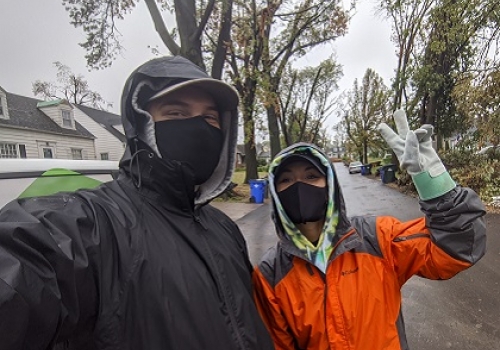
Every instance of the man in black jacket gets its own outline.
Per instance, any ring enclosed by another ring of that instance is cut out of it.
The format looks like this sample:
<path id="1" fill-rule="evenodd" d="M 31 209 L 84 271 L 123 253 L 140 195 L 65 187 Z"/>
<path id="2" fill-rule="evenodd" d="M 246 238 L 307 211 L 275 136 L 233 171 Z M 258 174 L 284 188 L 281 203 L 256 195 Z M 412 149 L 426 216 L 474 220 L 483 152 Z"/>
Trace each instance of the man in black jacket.
<path id="1" fill-rule="evenodd" d="M 196 66 L 182 57 L 164 57 L 147 62 L 134 71 L 126 82 L 122 98 L 122 120 L 127 139 L 127 149 L 120 163 L 120 177 L 95 189 L 16 200 L 6 205 L 0 212 L 0 346 L 1 350 L 20 349 L 95 349 L 144 350 L 167 349 L 272 349 L 273 345 L 252 301 L 251 270 L 245 240 L 234 222 L 207 203 L 225 190 L 231 179 L 236 146 L 238 95 L 231 86 L 211 78 Z"/>

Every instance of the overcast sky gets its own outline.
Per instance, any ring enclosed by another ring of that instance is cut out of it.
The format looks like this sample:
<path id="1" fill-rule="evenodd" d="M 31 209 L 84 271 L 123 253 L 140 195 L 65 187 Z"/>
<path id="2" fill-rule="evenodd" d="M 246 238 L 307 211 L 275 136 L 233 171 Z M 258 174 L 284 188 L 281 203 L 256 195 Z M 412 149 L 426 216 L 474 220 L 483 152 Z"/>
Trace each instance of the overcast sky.
<path id="1" fill-rule="evenodd" d="M 83 30 L 72 27 L 69 23 L 69 16 L 59 0 L 3 0 L 0 15 L 0 86 L 10 93 L 32 97 L 32 84 L 35 80 L 56 81 L 56 71 L 53 62 L 58 61 L 68 66 L 76 74 L 82 74 L 87 80 L 91 89 L 100 93 L 104 99 L 113 104 L 111 112 L 119 113 L 121 92 L 126 79 L 133 70 L 145 61 L 154 57 L 148 46 L 158 46 L 165 55 L 167 52 L 156 33 L 144 2 L 138 2 L 136 9 L 118 24 L 123 40 L 124 51 L 115 61 L 111 67 L 103 70 L 89 71 L 86 66 L 84 50 L 77 44 L 85 39 Z M 390 25 L 374 14 L 374 0 L 361 0 L 347 35 L 341 38 L 331 45 L 324 47 L 302 63 L 313 66 L 322 58 L 329 56 L 331 50 L 335 50 L 339 63 L 343 65 L 344 75 L 340 83 L 341 90 L 350 89 L 355 79 L 361 80 L 367 68 L 372 68 L 383 78 L 386 85 L 390 84 L 396 62 L 393 45 L 390 41 Z"/>

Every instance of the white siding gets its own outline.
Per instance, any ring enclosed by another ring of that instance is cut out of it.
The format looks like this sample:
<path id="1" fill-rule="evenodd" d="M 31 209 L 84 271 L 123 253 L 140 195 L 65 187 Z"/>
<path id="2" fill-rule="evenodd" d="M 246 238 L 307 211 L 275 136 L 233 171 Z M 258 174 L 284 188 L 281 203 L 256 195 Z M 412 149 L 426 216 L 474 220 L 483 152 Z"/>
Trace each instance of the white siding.
<path id="1" fill-rule="evenodd" d="M 59 104 L 54 106 L 40 107 L 39 108 L 40 112 L 41 111 L 49 117 L 61 127 L 69 129 L 75 130 L 74 115 L 73 113 L 72 127 L 70 128 L 63 125 L 62 112 L 62 110 L 67 110 L 72 111 L 72 107 L 66 104 Z"/>
<path id="2" fill-rule="evenodd" d="M 6 95 L 4 91 L 0 88 L 0 118 L 5 119 L 9 119 L 9 113 L 8 108 Z"/>
<path id="3" fill-rule="evenodd" d="M 74 117 L 83 127 L 89 131 L 96 137 L 95 142 L 95 149 L 96 159 L 100 161 L 100 153 L 108 153 L 109 159 L 115 161 L 120 160 L 124 152 L 124 146 L 122 142 L 110 133 L 102 126 L 76 107 L 74 109 Z"/>
<path id="4" fill-rule="evenodd" d="M 20 129 L 4 127 L 0 126 L 0 142 L 24 144 L 26 148 L 26 154 L 27 158 L 41 158 L 39 145 L 42 144 L 54 145 L 55 151 L 54 158 L 61 159 L 71 159 L 71 148 L 77 148 L 82 149 L 83 159 L 96 159 L 94 140 L 77 137 L 67 136 Z"/>

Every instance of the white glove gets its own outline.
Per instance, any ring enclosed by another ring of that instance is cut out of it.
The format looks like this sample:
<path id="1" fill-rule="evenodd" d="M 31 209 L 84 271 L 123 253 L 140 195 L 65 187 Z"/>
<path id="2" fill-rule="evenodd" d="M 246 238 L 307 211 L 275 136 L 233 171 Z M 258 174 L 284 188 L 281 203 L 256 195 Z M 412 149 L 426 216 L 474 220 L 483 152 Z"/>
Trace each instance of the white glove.
<path id="1" fill-rule="evenodd" d="M 452 190 L 456 185 L 450 176 L 436 152 L 432 146 L 432 140 L 433 126 L 426 124 L 414 131 L 409 130 L 408 122 L 404 110 L 398 110 L 394 112 L 394 118 L 398 135 L 386 123 L 381 123 L 378 128 L 382 136 L 395 153 L 400 163 L 401 168 L 406 169 L 411 176 L 421 199 L 426 200 L 438 197 Z"/>

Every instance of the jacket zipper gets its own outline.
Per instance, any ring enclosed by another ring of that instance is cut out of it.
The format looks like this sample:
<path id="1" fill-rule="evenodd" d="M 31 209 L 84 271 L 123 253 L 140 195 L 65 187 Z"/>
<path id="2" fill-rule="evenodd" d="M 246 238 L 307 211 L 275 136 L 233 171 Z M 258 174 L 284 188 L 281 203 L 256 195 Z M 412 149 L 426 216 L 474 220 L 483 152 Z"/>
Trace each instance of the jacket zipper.
<path id="1" fill-rule="evenodd" d="M 409 240 L 426 237 L 430 237 L 430 234 L 424 233 L 416 233 L 418 234 L 414 234 L 406 236 L 400 236 L 393 239 L 393 242 L 403 242 Z"/>
<path id="2" fill-rule="evenodd" d="M 245 349 L 245 344 L 239 330 L 232 305 L 229 303 L 227 294 L 226 290 L 222 284 L 222 279 L 220 276 L 219 270 L 216 263 L 215 263 L 211 248 L 206 242 L 205 235 L 201 238 L 204 240 L 212 266 L 214 266 L 215 272 L 217 277 L 218 287 L 222 292 L 224 305 L 225 304 L 228 310 L 228 314 L 230 318 L 231 324 L 237 337 L 237 341 L 238 341 L 241 349 Z M 199 216 L 193 214 L 194 221 L 198 223 L 206 230 L 208 229 L 202 222 Z"/>
<path id="3" fill-rule="evenodd" d="M 330 338 L 328 333 L 327 320 L 326 321 L 327 316 L 327 312 L 326 307 L 327 309 L 328 292 L 328 288 L 326 276 L 326 270 L 325 272 L 325 277 L 324 300 L 324 304 L 325 326 L 325 332 L 327 335 L 328 342 L 329 346 L 329 349 L 331 349 L 330 344 Z M 333 248 L 332 251 L 331 256 L 328 262 L 327 269 L 331 260 L 333 260 L 331 257 L 333 256 L 336 249 L 337 249 L 341 242 L 342 242 L 347 238 L 352 235 L 355 231 L 354 229 L 351 229 L 339 240 Z"/>
<path id="4" fill-rule="evenodd" d="M 328 343 L 330 343 L 330 339 L 328 333 L 328 329 L 326 326 L 327 322 L 326 318 L 327 316 L 327 312 L 326 308 L 327 304 L 328 284 L 327 286 L 326 270 L 325 273 L 324 273 L 318 269 L 319 275 L 322 279 L 324 283 L 324 304 L 325 326 L 325 332 L 327 335 Z M 334 252 L 340 244 L 342 242 L 348 237 L 352 235 L 355 231 L 356 230 L 352 229 L 346 233 L 336 244 L 332 250 L 332 253 L 331 255 L 332 257 Z M 312 271 L 311 262 L 307 260 L 306 261 L 306 268 L 310 274 L 311 275 L 313 275 Z M 332 260 L 330 257 L 329 262 Z M 330 345 L 329 344 L 329 349 L 331 349 Z M 304 258 L 300 257 L 298 257 L 302 259 Z M 313 266 L 317 269 L 314 265 Z M 328 269 L 328 264 L 327 267 Z"/>
<path id="5" fill-rule="evenodd" d="M 327 336 L 328 344 L 330 344 L 330 340 L 327 324 L 327 301 L 328 287 L 326 281 L 326 277 L 325 275 L 325 279 L 324 296 L 324 306 L 325 324 L 325 332 Z M 330 345 L 328 345 L 328 348 L 331 349 Z"/>

